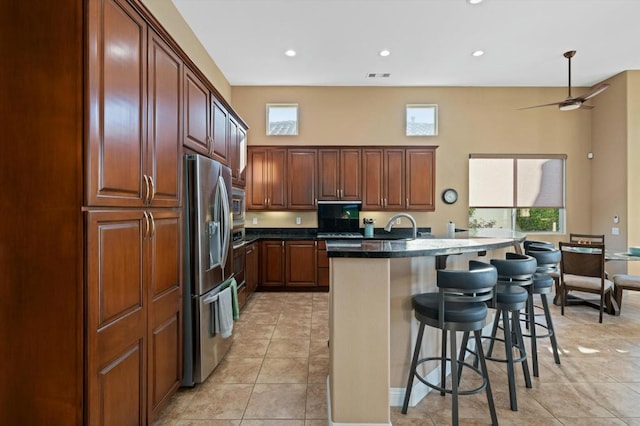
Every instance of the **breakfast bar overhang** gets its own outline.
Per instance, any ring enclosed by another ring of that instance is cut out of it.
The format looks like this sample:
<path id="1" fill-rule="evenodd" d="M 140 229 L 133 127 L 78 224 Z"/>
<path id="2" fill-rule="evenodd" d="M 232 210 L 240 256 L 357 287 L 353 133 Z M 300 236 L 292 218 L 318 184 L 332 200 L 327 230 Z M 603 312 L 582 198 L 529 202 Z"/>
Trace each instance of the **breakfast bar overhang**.
<path id="1" fill-rule="evenodd" d="M 503 230 L 485 229 L 459 233 L 453 238 L 433 238 L 393 241 L 327 241 L 327 251 L 330 261 L 329 325 L 330 331 L 330 367 L 327 391 L 330 425 L 391 425 L 390 406 L 401 406 L 410 362 L 410 352 L 415 339 L 417 327 L 412 315 L 411 295 L 436 290 L 436 270 L 441 268 L 466 269 L 469 260 L 475 259 L 486 262 L 509 251 L 520 252 L 520 244 L 525 238 L 525 234 Z M 423 357 L 440 352 L 440 342 L 434 330 L 432 334 L 426 333 L 422 349 Z M 428 391 L 415 384 L 411 405 L 415 405 Z"/>

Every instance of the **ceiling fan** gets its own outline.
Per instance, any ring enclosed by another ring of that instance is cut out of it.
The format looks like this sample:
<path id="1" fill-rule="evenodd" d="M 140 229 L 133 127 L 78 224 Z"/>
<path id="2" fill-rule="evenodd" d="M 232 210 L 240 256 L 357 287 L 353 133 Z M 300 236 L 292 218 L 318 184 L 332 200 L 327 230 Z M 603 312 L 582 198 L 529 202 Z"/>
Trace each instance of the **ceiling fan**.
<path id="1" fill-rule="evenodd" d="M 589 92 L 582 96 L 573 97 L 571 93 L 571 60 L 577 51 L 568 51 L 563 54 L 564 57 L 568 59 L 568 97 L 564 100 L 556 102 L 522 108 L 518 108 L 521 110 L 541 107 L 548 106 L 557 105 L 561 111 L 567 111 L 581 108 L 584 109 L 591 109 L 595 107 L 583 103 L 604 91 L 610 86 L 607 84 L 600 84 L 596 86 Z"/>

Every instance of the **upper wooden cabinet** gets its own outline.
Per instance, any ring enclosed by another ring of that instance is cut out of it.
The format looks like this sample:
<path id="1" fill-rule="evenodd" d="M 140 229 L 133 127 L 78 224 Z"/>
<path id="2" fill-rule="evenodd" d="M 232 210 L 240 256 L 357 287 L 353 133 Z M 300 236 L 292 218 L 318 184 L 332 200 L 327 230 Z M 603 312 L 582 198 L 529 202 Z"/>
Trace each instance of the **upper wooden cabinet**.
<path id="1" fill-rule="evenodd" d="M 201 154 L 208 155 L 210 151 L 211 141 L 211 132 L 209 123 L 210 111 L 209 91 L 205 84 L 191 71 L 185 67 L 184 80 L 184 103 L 185 107 L 184 124 L 184 137 L 183 142 L 184 146 L 188 147 Z"/>
<path id="2" fill-rule="evenodd" d="M 150 30 L 148 47 L 149 51 L 148 90 L 148 99 L 147 103 L 148 119 L 146 172 L 149 188 L 149 194 L 147 204 L 156 207 L 178 207 L 180 202 L 182 163 L 180 142 L 182 133 L 182 71 L 183 65 L 181 60 L 172 50 L 154 31 Z"/>
<path id="3" fill-rule="evenodd" d="M 162 206 L 173 207 L 179 205 L 181 174 L 180 144 L 182 129 L 182 61 L 164 41 L 152 30 L 148 30 L 144 21 L 123 2 L 110 1 L 104 4 L 103 43 L 126 46 L 136 55 L 121 55 L 109 54 L 106 49 L 100 49 L 92 59 L 92 65 L 89 69 L 90 80 L 89 91 L 103 101 L 90 103 L 88 152 L 89 164 L 87 170 L 86 200 L 88 206 Z"/>
<path id="4" fill-rule="evenodd" d="M 229 141 L 230 165 L 232 172 L 232 177 L 234 185 L 239 186 L 245 186 L 245 174 L 247 153 L 246 138 L 246 130 L 233 119 L 230 116 L 229 123 Z"/>
<path id="5" fill-rule="evenodd" d="M 363 150 L 363 209 L 374 210 L 399 210 L 404 209 L 405 203 L 405 150 L 401 148 L 367 148 Z"/>
<path id="6" fill-rule="evenodd" d="M 212 123 L 212 132 L 213 136 L 211 146 L 211 154 L 214 159 L 224 164 L 230 165 L 230 152 L 229 148 L 230 144 L 229 119 L 229 115 L 226 109 L 212 96 L 211 99 Z"/>
<path id="7" fill-rule="evenodd" d="M 145 180 L 145 163 L 147 108 L 147 24 L 125 1 L 108 0 L 104 2 L 100 21 L 95 23 L 89 34 L 90 43 L 102 48 L 89 49 L 88 86 L 88 96 L 94 102 L 89 102 L 88 122 L 89 132 L 86 201 L 89 206 L 142 206 L 148 198 L 150 188 Z M 118 46 L 118 50 L 105 48 L 101 46 Z"/>
<path id="8" fill-rule="evenodd" d="M 434 193 L 435 183 L 435 147 L 425 148 L 367 148 L 363 150 L 363 172 L 365 177 L 363 181 L 363 209 L 370 210 L 402 210 L 435 211 Z"/>
<path id="9" fill-rule="evenodd" d="M 431 211 L 435 211 L 435 148 L 411 148 L 406 150 L 406 210 Z"/>
<path id="10" fill-rule="evenodd" d="M 290 177 L 288 180 L 288 208 L 291 210 L 314 210 L 317 205 L 316 185 L 317 177 L 317 151 L 314 149 L 293 149 L 289 148 L 288 153 L 287 172 Z"/>
<path id="11" fill-rule="evenodd" d="M 318 199 L 323 200 L 361 200 L 361 150 L 358 148 L 348 148 L 324 148 L 318 149 L 319 174 L 318 187 Z"/>
<path id="12" fill-rule="evenodd" d="M 249 162 L 250 166 L 247 171 L 247 210 L 285 210 L 287 207 L 286 192 L 287 172 L 287 148 L 267 148 L 261 147 L 248 150 Z"/>

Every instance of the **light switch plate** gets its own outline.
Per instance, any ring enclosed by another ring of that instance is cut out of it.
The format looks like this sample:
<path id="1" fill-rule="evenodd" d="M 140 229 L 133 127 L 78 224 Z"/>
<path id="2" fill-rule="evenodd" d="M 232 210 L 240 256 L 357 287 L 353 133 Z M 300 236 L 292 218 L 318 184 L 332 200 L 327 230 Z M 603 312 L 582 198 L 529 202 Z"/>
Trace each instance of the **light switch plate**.
<path id="1" fill-rule="evenodd" d="M 302 223 L 301 217 L 296 217 L 296 224 L 299 225 Z"/>
<path id="2" fill-rule="evenodd" d="M 619 228 L 617 227 L 612 227 L 611 231 L 612 235 L 619 235 Z"/>
<path id="3" fill-rule="evenodd" d="M 400 225 L 401 223 L 401 218 L 397 218 L 396 220 L 396 224 Z"/>
<path id="4" fill-rule="evenodd" d="M 258 219 L 257 217 L 253 217 L 252 222 L 253 225 L 257 225 L 258 223 Z"/>

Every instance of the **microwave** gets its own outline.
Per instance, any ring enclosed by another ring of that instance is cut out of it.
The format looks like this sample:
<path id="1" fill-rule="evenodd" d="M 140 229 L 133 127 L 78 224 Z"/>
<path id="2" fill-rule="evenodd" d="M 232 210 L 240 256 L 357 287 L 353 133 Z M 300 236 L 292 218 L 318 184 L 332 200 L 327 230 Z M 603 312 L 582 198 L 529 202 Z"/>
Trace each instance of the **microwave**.
<path id="1" fill-rule="evenodd" d="M 245 214 L 245 191 L 242 189 L 233 187 L 232 190 L 232 196 L 231 209 L 233 218 L 233 222 L 234 228 L 244 226 Z"/>

